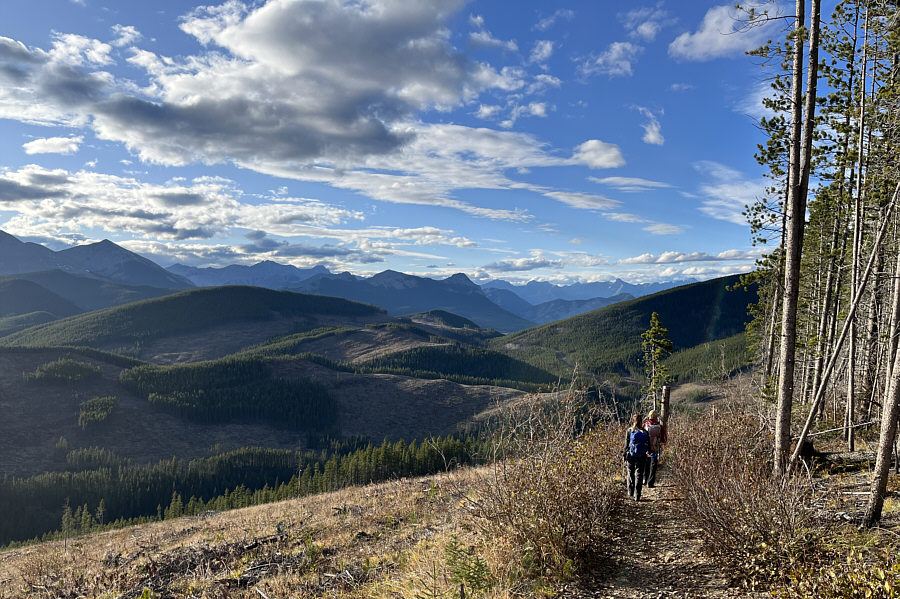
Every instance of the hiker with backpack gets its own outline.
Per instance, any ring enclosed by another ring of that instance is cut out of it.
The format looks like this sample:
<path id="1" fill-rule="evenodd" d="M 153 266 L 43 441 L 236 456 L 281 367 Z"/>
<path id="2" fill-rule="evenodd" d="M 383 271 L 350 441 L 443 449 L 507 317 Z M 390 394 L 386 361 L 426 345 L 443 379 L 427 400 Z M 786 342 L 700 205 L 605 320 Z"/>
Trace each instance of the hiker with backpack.
<path id="1" fill-rule="evenodd" d="M 665 426 L 660 423 L 657 412 L 654 408 L 649 414 L 643 426 L 649 437 L 649 451 L 644 473 L 644 481 L 648 488 L 653 488 L 655 484 L 659 456 L 662 450 L 663 444 L 667 443 L 667 432 Z"/>
<path id="2" fill-rule="evenodd" d="M 641 418 L 640 414 L 633 414 L 631 427 L 626 432 L 624 454 L 627 470 L 627 481 L 629 495 L 637 501 L 640 501 L 642 485 L 649 447 L 649 434 L 641 427 Z"/>

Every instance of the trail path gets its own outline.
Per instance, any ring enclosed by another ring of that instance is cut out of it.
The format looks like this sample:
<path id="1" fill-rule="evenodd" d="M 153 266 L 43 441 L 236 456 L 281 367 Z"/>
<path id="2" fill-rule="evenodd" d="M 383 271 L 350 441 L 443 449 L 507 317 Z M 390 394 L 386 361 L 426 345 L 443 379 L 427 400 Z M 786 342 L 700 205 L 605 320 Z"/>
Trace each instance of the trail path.
<path id="1" fill-rule="evenodd" d="M 687 598 L 696 599 L 742 597 L 753 596 L 741 588 L 730 588 L 728 581 L 710 559 L 702 552 L 699 531 L 684 522 L 679 513 L 678 504 L 681 500 L 672 485 L 665 480 L 666 471 L 661 473 L 661 480 L 653 490 L 645 487 L 640 503 L 626 498 L 622 536 L 618 540 L 618 550 L 613 562 L 607 564 L 594 580 L 587 580 L 564 590 L 561 596 L 568 599 L 610 598 L 661 599 Z"/>

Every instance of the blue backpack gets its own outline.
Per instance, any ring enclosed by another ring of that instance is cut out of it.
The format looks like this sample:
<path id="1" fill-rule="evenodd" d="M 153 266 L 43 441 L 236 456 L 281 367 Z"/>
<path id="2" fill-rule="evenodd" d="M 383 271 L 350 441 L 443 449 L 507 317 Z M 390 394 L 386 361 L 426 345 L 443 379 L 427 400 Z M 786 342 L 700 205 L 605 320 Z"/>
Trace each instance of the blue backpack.
<path id="1" fill-rule="evenodd" d="M 645 456 L 649 449 L 649 434 L 644 430 L 639 429 L 631 431 L 630 440 L 628 451 L 629 458 L 634 459 Z"/>

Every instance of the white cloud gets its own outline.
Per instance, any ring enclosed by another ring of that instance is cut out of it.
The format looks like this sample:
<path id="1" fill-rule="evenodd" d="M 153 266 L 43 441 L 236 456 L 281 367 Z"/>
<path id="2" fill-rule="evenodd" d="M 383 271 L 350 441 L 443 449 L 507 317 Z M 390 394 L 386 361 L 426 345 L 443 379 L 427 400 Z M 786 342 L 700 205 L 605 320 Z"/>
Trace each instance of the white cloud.
<path id="1" fill-rule="evenodd" d="M 678 92 L 687 91 L 694 88 L 694 85 L 687 83 L 672 83 L 669 87 L 669 91 Z"/>
<path id="2" fill-rule="evenodd" d="M 619 260 L 620 263 L 627 264 L 667 264 L 697 262 L 714 262 L 744 260 L 754 260 L 759 254 L 742 250 L 733 249 L 723 251 L 716 254 L 709 254 L 705 252 L 692 252 L 688 253 L 677 251 L 669 251 L 656 255 L 650 253 L 646 253 L 639 256 Z"/>
<path id="3" fill-rule="evenodd" d="M 547 196 L 575 208 L 594 210 L 611 210 L 621 205 L 621 202 L 597 195 L 578 192 L 550 191 L 543 194 Z"/>
<path id="4" fill-rule="evenodd" d="M 491 47 L 497 47 L 509 51 L 514 52 L 518 51 L 518 44 L 513 40 L 502 40 L 495 38 L 489 31 L 483 30 L 470 33 L 470 42 L 476 45 Z"/>
<path id="5" fill-rule="evenodd" d="M 665 140 L 661 132 L 661 126 L 654 112 L 647 108 L 639 106 L 634 107 L 649 121 L 641 125 L 644 130 L 644 135 L 641 139 L 648 144 L 662 146 Z"/>
<path id="6" fill-rule="evenodd" d="M 72 154 L 77 152 L 83 140 L 83 136 L 74 136 L 70 137 L 61 137 L 41 138 L 22 144 L 26 154 L 56 153 L 57 154 Z"/>
<path id="7" fill-rule="evenodd" d="M 590 57 L 582 63 L 579 70 L 583 75 L 588 76 L 599 74 L 604 74 L 610 76 L 631 76 L 633 72 L 633 64 L 644 48 L 629 42 L 613 42 L 605 51 L 598 55 Z"/>
<path id="8" fill-rule="evenodd" d="M 680 234 L 685 231 L 682 227 L 675 225 L 660 223 L 655 223 L 642 228 L 643 230 L 655 235 L 671 235 Z"/>
<path id="9" fill-rule="evenodd" d="M 130 45 L 142 38 L 142 34 L 133 26 L 125 26 L 118 24 L 112 26 L 111 30 L 116 37 L 116 39 L 111 42 L 113 46 L 121 47 Z"/>
<path id="10" fill-rule="evenodd" d="M 475 116 L 481 119 L 488 119 L 493 117 L 501 111 L 503 107 L 496 105 L 489 105 L 481 104 L 475 114 Z"/>
<path id="11" fill-rule="evenodd" d="M 554 42 L 549 40 L 539 40 L 536 41 L 529 57 L 529 62 L 534 63 L 544 63 L 552 56 L 554 49 Z"/>
<path id="12" fill-rule="evenodd" d="M 667 12 L 661 8 L 663 2 L 659 2 L 656 6 L 633 9 L 621 16 L 623 22 L 630 37 L 640 39 L 647 42 L 653 41 L 661 29 L 674 23 L 675 19 L 669 18 Z"/>
<path id="13" fill-rule="evenodd" d="M 611 212 L 604 214 L 604 217 L 611 221 L 633 223 L 647 223 L 651 221 L 642 217 L 628 213 L 615 213 Z"/>
<path id="14" fill-rule="evenodd" d="M 109 56 L 112 49 L 111 45 L 80 35 L 55 33 L 52 47 L 49 53 L 50 62 L 59 65 L 74 66 L 103 66 L 112 64 L 113 60 Z"/>
<path id="15" fill-rule="evenodd" d="M 700 185 L 699 191 L 703 197 L 699 210 L 708 216 L 746 227 L 747 222 L 743 212 L 746 206 L 752 204 L 759 198 L 764 197 L 766 185 L 764 179 L 750 180 L 744 177 L 741 173 L 722 164 L 711 161 L 701 161 L 694 165 L 696 170 L 708 180 Z"/>
<path id="16" fill-rule="evenodd" d="M 595 169 L 604 168 L 613 168 L 625 165 L 625 160 L 622 155 L 621 151 L 617 145 L 605 142 L 596 139 L 592 139 L 581 144 L 577 147 L 573 157 L 574 160 Z"/>
<path id="17" fill-rule="evenodd" d="M 561 86 L 561 80 L 554 76 L 543 73 L 535 76 L 534 80 L 526 89 L 526 93 L 531 94 L 539 93 L 551 87 L 557 88 Z"/>
<path id="18" fill-rule="evenodd" d="M 645 191 L 654 189 L 671 188 L 671 185 L 663 182 L 631 177 L 606 177 L 602 178 L 594 177 L 588 177 L 588 180 L 597 183 L 610 186 L 622 191 Z"/>
<path id="19" fill-rule="evenodd" d="M 764 43 L 771 36 L 772 22 L 747 27 L 746 13 L 732 5 L 714 6 L 708 10 L 696 31 L 692 33 L 682 33 L 669 45 L 668 54 L 676 59 L 692 61 L 706 61 L 718 58 L 739 55 Z"/>
<path id="20" fill-rule="evenodd" d="M 479 206 L 453 197 L 458 189 L 551 191 L 508 178 L 536 167 L 583 165 L 598 169 L 620 166 L 625 162 L 617 145 L 589 139 L 568 158 L 531 135 L 452 125 L 427 125 L 415 119 L 418 112 L 474 104 L 484 91 L 536 93 L 561 82 L 545 73 L 531 79 L 522 67 L 495 68 L 469 59 L 450 46 L 447 19 L 464 4 L 462 0 L 378 4 L 379 10 L 367 10 L 368 4 L 298 0 L 276 0 L 250 6 L 237 1 L 197 9 L 182 19 L 180 27 L 208 48 L 196 54 L 174 58 L 133 49 L 128 63 L 145 72 L 149 83 L 138 91 L 133 82 L 119 81 L 101 68 L 110 63 L 111 45 L 80 36 L 57 35 L 50 51 L 35 49 L 7 38 L 0 39 L 0 64 L 16 67 L 0 70 L 0 118 L 59 125 L 89 125 L 99 139 L 121 143 L 143 162 L 172 166 L 227 163 L 273 176 L 320 183 L 358 192 L 379 201 L 437 206 L 483 218 L 525 222 L 533 218 L 524 208 Z M 549 102 L 519 99 L 503 108 L 524 116 L 543 117 L 555 108 Z M 478 113 L 487 117 L 493 110 L 487 103 Z M 179 227 L 179 235 L 188 235 L 190 227 Z"/>
<path id="21" fill-rule="evenodd" d="M 481 267 L 480 270 L 490 273 L 505 272 L 519 272 L 543 269 L 561 269 L 566 265 L 560 260 L 554 260 L 546 258 L 541 252 L 535 252 L 532 256 L 524 258 L 520 258 L 500 261 L 487 264 Z"/>
<path id="22" fill-rule="evenodd" d="M 575 17 L 575 12 L 569 9 L 559 9 L 551 15 L 542 19 L 535 24 L 534 29 L 541 31 L 546 31 L 555 24 L 558 20 L 566 20 L 570 21 Z"/>

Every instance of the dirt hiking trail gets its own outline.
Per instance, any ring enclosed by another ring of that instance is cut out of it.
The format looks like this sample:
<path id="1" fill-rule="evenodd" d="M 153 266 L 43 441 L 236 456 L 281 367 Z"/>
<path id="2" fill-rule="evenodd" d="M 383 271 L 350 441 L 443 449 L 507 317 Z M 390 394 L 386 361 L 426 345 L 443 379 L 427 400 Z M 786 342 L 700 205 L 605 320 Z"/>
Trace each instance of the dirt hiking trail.
<path id="1" fill-rule="evenodd" d="M 586 579 L 563 590 L 561 597 L 568 599 L 608 598 L 661 599 L 694 599 L 766 596 L 762 594 L 754 594 L 740 587 L 731 587 L 727 579 L 703 552 L 699 531 L 686 523 L 680 514 L 679 504 L 681 500 L 672 484 L 665 480 L 667 472 L 663 471 L 659 473 L 662 480 L 652 489 L 644 487 L 640 503 L 626 497 L 623 513 L 622 529 L 618 534 L 616 556 L 602 568 L 605 573 L 594 580 Z"/>

